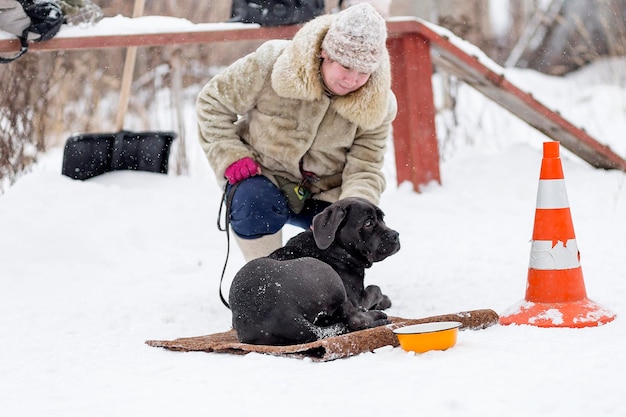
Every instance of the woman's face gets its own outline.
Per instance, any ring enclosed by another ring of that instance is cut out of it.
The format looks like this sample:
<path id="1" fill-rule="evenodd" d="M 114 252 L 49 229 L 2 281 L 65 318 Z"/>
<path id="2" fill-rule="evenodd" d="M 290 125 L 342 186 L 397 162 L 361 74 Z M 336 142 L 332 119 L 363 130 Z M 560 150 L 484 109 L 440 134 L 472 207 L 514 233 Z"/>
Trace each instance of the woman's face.
<path id="1" fill-rule="evenodd" d="M 337 62 L 330 59 L 323 49 L 321 53 L 322 58 L 321 71 L 322 76 L 327 87 L 335 94 L 341 96 L 346 95 L 362 87 L 369 79 L 371 74 L 367 73 L 361 73 L 356 70 L 344 67 Z"/>

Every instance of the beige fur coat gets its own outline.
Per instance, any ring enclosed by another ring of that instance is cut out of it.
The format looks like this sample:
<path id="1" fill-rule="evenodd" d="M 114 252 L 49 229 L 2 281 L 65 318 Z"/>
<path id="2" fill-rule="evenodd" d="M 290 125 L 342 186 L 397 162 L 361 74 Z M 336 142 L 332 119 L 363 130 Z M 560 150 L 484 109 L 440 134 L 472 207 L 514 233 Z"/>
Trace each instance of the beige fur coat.
<path id="1" fill-rule="evenodd" d="M 303 170 L 314 172 L 319 179 L 311 188 L 315 198 L 331 202 L 341 198 L 357 196 L 378 204 L 380 196 L 385 187 L 385 179 L 381 170 L 392 123 L 397 111 L 397 102 L 391 90 L 391 82 L 389 56 L 385 53 L 380 67 L 362 88 L 346 96 L 326 97 L 320 75 L 320 59 L 321 43 L 335 15 L 323 15 L 307 23 L 292 40 L 274 40 L 266 42 L 254 52 L 240 59 L 208 82 L 201 91 L 197 100 L 197 113 L 201 145 L 219 181 L 224 184 L 224 171 L 230 164 L 244 157 L 253 157 L 261 166 L 263 174 L 276 184 L 275 175 L 283 176 L 295 182 L 302 181 L 300 162 Z"/>

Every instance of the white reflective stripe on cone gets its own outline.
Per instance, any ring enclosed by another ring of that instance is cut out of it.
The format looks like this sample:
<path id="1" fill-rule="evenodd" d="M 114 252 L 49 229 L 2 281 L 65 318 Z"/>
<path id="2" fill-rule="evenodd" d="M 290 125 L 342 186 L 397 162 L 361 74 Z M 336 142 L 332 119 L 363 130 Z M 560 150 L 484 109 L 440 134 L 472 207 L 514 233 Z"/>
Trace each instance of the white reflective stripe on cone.
<path id="1" fill-rule="evenodd" d="M 529 267 L 538 270 L 551 270 L 572 269 L 580 266 L 579 254 L 576 239 L 569 239 L 564 246 L 563 241 L 558 241 L 554 246 L 552 241 L 548 241 L 540 240 L 532 242 Z"/>
<path id="2" fill-rule="evenodd" d="M 564 179 L 559 179 L 557 180 L 540 180 L 537 195 L 537 203 L 536 208 L 546 209 L 555 208 L 568 208 L 569 206 L 568 198 Z"/>

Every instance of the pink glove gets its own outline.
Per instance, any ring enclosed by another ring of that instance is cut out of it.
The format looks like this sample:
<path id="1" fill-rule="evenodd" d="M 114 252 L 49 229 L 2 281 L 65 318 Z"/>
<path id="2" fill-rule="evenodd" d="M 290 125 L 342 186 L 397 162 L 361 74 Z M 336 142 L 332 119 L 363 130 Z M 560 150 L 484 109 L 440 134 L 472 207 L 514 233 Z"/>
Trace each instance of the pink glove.
<path id="1" fill-rule="evenodd" d="M 245 157 L 233 163 L 225 170 L 224 174 L 227 179 L 231 185 L 233 185 L 243 180 L 253 176 L 261 174 L 261 169 L 259 164 L 250 157 Z"/>

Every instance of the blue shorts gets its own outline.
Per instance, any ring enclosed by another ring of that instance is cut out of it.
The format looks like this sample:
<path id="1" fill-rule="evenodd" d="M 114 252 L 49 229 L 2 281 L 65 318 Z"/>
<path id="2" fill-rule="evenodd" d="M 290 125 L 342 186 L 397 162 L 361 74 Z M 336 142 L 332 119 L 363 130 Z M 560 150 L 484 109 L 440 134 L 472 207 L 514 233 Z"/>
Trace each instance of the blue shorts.
<path id="1" fill-rule="evenodd" d="M 258 175 L 241 181 L 235 189 L 232 197 L 230 211 L 230 224 L 234 232 L 240 237 L 246 239 L 253 239 L 266 235 L 276 233 L 282 229 L 285 224 L 289 224 L 306 229 L 311 226 L 313 218 L 331 204 L 327 202 L 313 199 L 307 200 L 302 211 L 297 214 L 288 207 L 287 200 L 280 190 L 266 176 Z M 227 189 L 227 196 L 233 186 L 229 185 Z"/>

